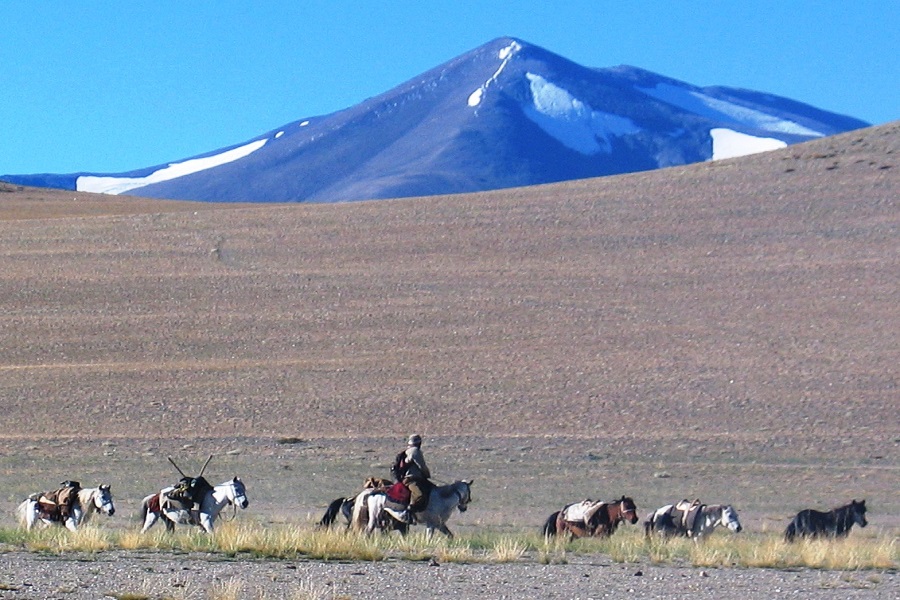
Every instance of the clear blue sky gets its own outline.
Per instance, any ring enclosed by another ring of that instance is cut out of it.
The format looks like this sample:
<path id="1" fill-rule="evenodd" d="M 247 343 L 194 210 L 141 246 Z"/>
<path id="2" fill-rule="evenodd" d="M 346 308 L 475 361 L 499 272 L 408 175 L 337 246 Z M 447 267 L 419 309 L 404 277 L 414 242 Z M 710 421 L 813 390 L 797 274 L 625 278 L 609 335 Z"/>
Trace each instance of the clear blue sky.
<path id="1" fill-rule="evenodd" d="M 266 1 L 50 1 L 0 0 L 0 173 L 118 172 L 177 160 L 240 142 L 297 119 L 335 112 L 383 92 L 447 60 L 500 36 L 517 37 L 590 67 L 630 64 L 698 85 L 729 85 L 773 93 L 878 124 L 900 119 L 900 5 L 897 0 L 819 1 L 591 1 L 587 0 L 498 2 L 480 0 L 385 2 L 332 0 Z"/>

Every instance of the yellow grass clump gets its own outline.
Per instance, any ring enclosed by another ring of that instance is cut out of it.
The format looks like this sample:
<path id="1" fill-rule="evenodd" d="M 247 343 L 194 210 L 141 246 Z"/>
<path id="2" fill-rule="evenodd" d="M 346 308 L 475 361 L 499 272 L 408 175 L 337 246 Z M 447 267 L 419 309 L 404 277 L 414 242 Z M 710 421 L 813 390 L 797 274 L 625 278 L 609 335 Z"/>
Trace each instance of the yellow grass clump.
<path id="1" fill-rule="evenodd" d="M 788 544 L 775 532 L 715 534 L 700 542 L 684 538 L 647 538 L 637 529 L 623 530 L 610 537 L 573 540 L 563 537 L 544 538 L 533 533 L 483 532 L 449 539 L 441 535 L 429 538 L 420 530 L 403 537 L 397 533 L 368 535 L 345 529 L 323 529 L 291 524 L 267 525 L 247 521 L 222 524 L 211 536 L 196 528 L 169 533 L 162 529 L 143 534 L 136 530 L 118 531 L 89 526 L 73 532 L 57 527 L 30 531 L 14 530 L 0 531 L 0 537 L 7 545 L 20 546 L 28 551 L 53 553 L 80 552 L 98 553 L 112 549 L 217 553 L 233 557 L 292 559 L 369 561 L 398 560 L 468 563 L 502 563 L 531 560 L 544 564 L 565 564 L 570 554 L 602 554 L 617 562 L 691 565 L 696 567 L 809 568 L 840 571 L 889 570 L 900 567 L 900 546 L 895 535 L 855 535 L 839 540 L 805 540 Z"/>

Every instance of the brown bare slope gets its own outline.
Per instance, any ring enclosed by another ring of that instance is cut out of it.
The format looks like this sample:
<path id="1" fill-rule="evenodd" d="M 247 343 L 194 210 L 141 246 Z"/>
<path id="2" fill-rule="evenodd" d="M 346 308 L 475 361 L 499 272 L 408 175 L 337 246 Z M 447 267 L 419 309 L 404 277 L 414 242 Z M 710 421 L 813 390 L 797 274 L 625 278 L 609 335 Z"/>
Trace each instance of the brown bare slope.
<path id="1" fill-rule="evenodd" d="M 894 123 L 757 156 L 662 171 L 483 194 L 335 205 L 260 205 L 242 208 L 98 197 L 76 202 L 73 194 L 4 187 L 0 200 L 0 436 L 175 436 L 198 430 L 209 436 L 338 436 L 371 433 L 399 436 L 415 428 L 433 435 L 561 434 L 651 440 L 688 435 L 693 440 L 784 445 L 793 456 L 811 455 L 852 442 L 860 456 L 896 454 L 898 335 L 900 125 Z"/>

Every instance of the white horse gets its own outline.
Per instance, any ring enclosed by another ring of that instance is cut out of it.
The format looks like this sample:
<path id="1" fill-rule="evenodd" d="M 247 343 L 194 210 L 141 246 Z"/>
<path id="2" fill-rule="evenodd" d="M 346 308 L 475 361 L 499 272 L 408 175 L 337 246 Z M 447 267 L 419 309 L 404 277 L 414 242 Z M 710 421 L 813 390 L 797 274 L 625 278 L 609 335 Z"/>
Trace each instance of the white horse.
<path id="1" fill-rule="evenodd" d="M 730 505 L 709 505 L 695 504 L 680 507 L 675 504 L 666 505 L 649 514 L 644 524 L 645 532 L 648 536 L 652 533 L 656 532 L 666 537 L 676 535 L 685 536 L 693 539 L 698 542 L 710 534 L 718 526 L 724 527 L 734 533 L 739 533 L 743 529 L 736 510 Z"/>
<path id="2" fill-rule="evenodd" d="M 19 505 L 16 510 L 20 524 L 28 530 L 32 529 L 36 524 L 40 523 L 44 525 L 61 524 L 71 531 L 76 531 L 81 524 L 88 522 L 93 514 L 102 513 L 108 516 L 114 515 L 115 509 L 109 485 L 105 484 L 95 488 L 81 488 L 72 504 L 71 511 L 68 517 L 64 519 L 49 518 L 41 512 L 38 500 L 41 494 L 34 494 Z"/>
<path id="3" fill-rule="evenodd" d="M 172 486 L 164 488 L 158 493 L 147 496 L 142 500 L 141 511 L 143 522 L 141 533 L 145 533 L 161 518 L 170 532 L 174 531 L 176 524 L 199 525 L 208 533 L 212 533 L 215 520 L 223 508 L 228 505 L 245 509 L 249 505 L 244 484 L 237 476 L 232 479 L 217 485 L 208 490 L 199 504 L 199 509 L 193 510 L 177 500 L 168 496 L 176 488 Z"/>
<path id="4" fill-rule="evenodd" d="M 455 508 L 464 513 L 471 501 L 471 481 L 459 480 L 451 484 L 434 487 L 430 492 L 427 507 L 423 511 L 415 513 L 416 523 L 425 525 L 427 537 L 432 537 L 436 529 L 440 531 L 452 539 L 453 534 L 446 525 Z M 359 524 L 363 518 L 362 504 L 364 504 L 368 518 L 365 530 L 370 534 L 376 529 L 382 530 L 396 528 L 395 523 L 403 522 L 400 513 L 386 505 L 387 498 L 384 493 L 378 491 L 359 494 L 354 509 L 354 523 Z"/>

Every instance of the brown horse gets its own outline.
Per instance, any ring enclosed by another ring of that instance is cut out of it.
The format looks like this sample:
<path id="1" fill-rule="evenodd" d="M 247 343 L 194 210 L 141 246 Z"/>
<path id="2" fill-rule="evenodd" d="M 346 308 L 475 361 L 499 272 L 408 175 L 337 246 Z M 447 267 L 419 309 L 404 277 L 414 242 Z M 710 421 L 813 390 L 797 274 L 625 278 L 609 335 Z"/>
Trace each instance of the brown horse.
<path id="1" fill-rule="evenodd" d="M 595 502 L 587 501 L 567 505 L 561 510 L 550 515 L 544 525 L 543 532 L 546 536 L 568 533 L 572 538 L 591 537 L 607 537 L 613 534 L 620 523 L 627 521 L 633 524 L 638 522 L 637 508 L 632 498 L 623 495 L 620 499 L 608 502 Z"/>

